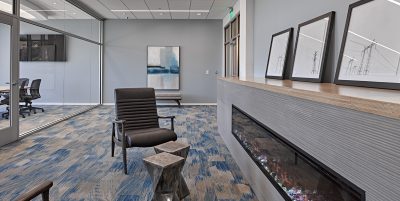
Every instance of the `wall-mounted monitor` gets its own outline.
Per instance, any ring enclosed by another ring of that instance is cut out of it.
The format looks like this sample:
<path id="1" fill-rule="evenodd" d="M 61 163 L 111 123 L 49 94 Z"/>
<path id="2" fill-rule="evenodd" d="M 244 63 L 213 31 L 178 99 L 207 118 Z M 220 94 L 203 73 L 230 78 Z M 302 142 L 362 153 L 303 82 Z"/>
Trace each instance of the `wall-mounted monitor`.
<path id="1" fill-rule="evenodd" d="M 66 40 L 64 35 L 58 34 L 51 34 L 53 35 L 45 34 L 36 34 L 34 35 L 20 35 L 20 61 L 28 61 L 32 62 L 36 61 L 47 62 L 45 61 L 56 62 L 62 62 L 66 61 Z"/>

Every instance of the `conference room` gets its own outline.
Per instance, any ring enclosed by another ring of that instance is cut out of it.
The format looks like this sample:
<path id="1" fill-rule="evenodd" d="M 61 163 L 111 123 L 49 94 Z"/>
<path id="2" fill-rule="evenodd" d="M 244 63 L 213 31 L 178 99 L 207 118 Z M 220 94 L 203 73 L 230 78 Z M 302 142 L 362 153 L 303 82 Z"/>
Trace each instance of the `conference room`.
<path id="1" fill-rule="evenodd" d="M 9 127 L 12 123 L 9 112 L 10 108 L 10 86 L 18 85 L 17 93 L 19 94 L 18 109 L 19 132 L 21 136 L 31 133 L 64 119 L 81 113 L 101 103 L 100 101 L 100 21 L 67 2 L 63 1 L 41 1 L 34 4 L 30 1 L 21 0 L 21 21 L 19 27 L 19 56 L 18 60 L 19 68 L 19 78 L 17 83 L 10 83 L 11 65 L 11 56 L 9 50 L 11 46 L 9 38 L 10 32 L 9 27 L 0 24 L 0 49 L 1 53 L 0 64 L 0 129 Z M 11 1 L 6 5 L 7 1 L 1 1 L 0 5 L 2 9 L 11 11 Z"/>

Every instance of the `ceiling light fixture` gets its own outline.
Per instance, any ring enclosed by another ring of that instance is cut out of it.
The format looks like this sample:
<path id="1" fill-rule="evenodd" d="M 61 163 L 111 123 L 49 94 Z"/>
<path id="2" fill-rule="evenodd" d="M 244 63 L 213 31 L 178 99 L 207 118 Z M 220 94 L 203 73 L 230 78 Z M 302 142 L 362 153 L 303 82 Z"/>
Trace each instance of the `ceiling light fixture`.
<path id="1" fill-rule="evenodd" d="M 159 13 L 159 15 L 163 15 L 165 13 Z"/>
<path id="2" fill-rule="evenodd" d="M 195 14 L 198 16 L 199 16 L 203 15 L 200 13 Z"/>
<path id="3" fill-rule="evenodd" d="M 165 13 L 163 12 L 178 13 L 207 13 L 211 11 L 208 10 L 110 10 L 113 12 L 161 12 Z"/>
<path id="4" fill-rule="evenodd" d="M 386 0 L 399 6 L 400 6 L 400 2 L 393 0 Z"/>
<path id="5" fill-rule="evenodd" d="M 24 10 L 27 12 L 39 12 L 41 11 L 46 12 L 44 11 L 51 12 L 65 12 L 68 10 Z"/>

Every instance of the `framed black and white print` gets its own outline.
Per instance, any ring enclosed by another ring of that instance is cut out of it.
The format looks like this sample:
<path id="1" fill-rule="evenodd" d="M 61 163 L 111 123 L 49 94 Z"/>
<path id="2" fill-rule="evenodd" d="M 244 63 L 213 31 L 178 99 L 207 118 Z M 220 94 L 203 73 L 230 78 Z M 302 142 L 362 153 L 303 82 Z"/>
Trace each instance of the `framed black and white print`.
<path id="1" fill-rule="evenodd" d="M 285 70 L 287 65 L 289 49 L 291 44 L 292 37 L 293 31 L 293 27 L 288 29 L 280 32 L 273 35 L 272 36 L 267 65 L 265 77 L 266 78 L 283 79 Z"/>
<path id="2" fill-rule="evenodd" d="M 303 23 L 299 25 L 298 29 L 297 38 L 291 77 L 292 80 L 314 82 L 321 82 L 327 59 L 329 48 L 330 41 L 332 33 L 334 17 L 335 17 L 335 12 L 331 12 L 321 16 Z"/>
<path id="3" fill-rule="evenodd" d="M 335 78 L 335 83 L 337 84 L 392 89 L 400 89 L 400 0 L 363 0 L 350 5 L 338 63 L 338 66 Z"/>

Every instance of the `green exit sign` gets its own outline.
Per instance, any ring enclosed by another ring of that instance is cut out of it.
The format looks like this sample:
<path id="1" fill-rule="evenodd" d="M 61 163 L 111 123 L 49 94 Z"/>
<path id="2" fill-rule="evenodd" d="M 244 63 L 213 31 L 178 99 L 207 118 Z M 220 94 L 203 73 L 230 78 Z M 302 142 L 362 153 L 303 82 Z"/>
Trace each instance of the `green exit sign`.
<path id="1" fill-rule="evenodd" d="M 233 19 L 235 16 L 234 11 L 232 7 L 230 7 L 229 10 L 230 19 Z"/>

